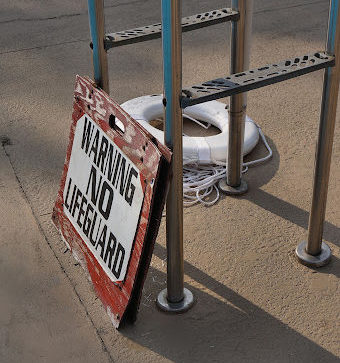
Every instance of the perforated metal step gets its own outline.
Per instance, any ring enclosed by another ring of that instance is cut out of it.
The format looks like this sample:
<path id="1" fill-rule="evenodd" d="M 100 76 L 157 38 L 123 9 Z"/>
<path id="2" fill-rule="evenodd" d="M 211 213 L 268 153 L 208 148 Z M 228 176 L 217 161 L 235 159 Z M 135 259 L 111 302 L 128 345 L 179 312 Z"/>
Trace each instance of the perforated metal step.
<path id="1" fill-rule="evenodd" d="M 323 52 L 319 52 L 286 60 L 279 63 L 269 65 L 256 69 L 228 76 L 224 78 L 220 78 L 209 81 L 183 89 L 182 108 L 201 103 L 225 97 L 259 88 L 315 71 L 330 66 L 334 66 L 335 62 L 335 58 Z"/>
<path id="2" fill-rule="evenodd" d="M 158 38 L 161 38 L 161 23 L 151 25 L 129 30 L 106 34 L 105 39 L 105 48 L 108 49 L 124 45 L 141 42 Z M 211 11 L 182 18 L 182 32 L 186 32 L 224 22 L 231 21 L 235 21 L 239 19 L 239 13 L 229 8 L 222 8 L 224 9 L 213 10 Z"/>

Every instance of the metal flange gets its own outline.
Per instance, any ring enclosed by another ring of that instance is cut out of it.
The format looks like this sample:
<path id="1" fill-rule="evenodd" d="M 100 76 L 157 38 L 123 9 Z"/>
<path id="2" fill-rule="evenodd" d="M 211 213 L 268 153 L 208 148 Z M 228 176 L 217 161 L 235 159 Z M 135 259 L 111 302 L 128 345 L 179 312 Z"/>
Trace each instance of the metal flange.
<path id="1" fill-rule="evenodd" d="M 248 187 L 247 183 L 243 180 L 241 180 L 241 184 L 240 185 L 236 187 L 228 185 L 226 179 L 221 179 L 219 182 L 219 187 L 225 194 L 230 195 L 240 195 L 245 193 L 248 191 Z"/>
<path id="2" fill-rule="evenodd" d="M 327 244 L 323 242 L 322 242 L 320 254 L 314 256 L 307 253 L 306 250 L 307 242 L 303 240 L 297 247 L 295 252 L 296 256 L 300 263 L 301 263 L 307 266 L 314 267 L 320 267 L 325 265 L 330 261 L 331 255 L 331 250 Z"/>
<path id="3" fill-rule="evenodd" d="M 194 303 L 194 299 L 193 295 L 190 290 L 184 288 L 183 295 L 184 293 L 184 298 L 179 302 L 173 303 L 168 301 L 167 296 L 167 289 L 163 289 L 158 295 L 156 303 L 159 309 L 165 312 L 172 313 L 183 313 L 187 311 L 192 307 Z"/>

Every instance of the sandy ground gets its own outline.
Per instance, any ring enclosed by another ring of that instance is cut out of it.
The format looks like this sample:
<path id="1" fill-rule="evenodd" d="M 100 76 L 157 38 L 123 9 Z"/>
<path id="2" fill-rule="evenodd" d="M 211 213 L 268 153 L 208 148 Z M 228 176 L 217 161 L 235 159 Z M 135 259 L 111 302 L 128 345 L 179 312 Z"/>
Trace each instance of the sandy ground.
<path id="1" fill-rule="evenodd" d="M 293 256 L 296 245 L 306 237 L 311 196 L 314 150 L 318 127 L 322 86 L 322 71 L 248 93 L 248 114 L 261 125 L 274 151 L 273 159 L 267 164 L 250 170 L 245 176 L 251 189 L 245 196 L 238 198 L 224 197 L 213 207 L 194 206 L 184 210 L 185 262 L 185 282 L 197 300 L 195 307 L 183 315 L 169 316 L 157 311 L 154 302 L 157 294 L 165 285 L 165 224 L 161 225 L 136 324 L 116 332 L 81 268 L 67 251 L 51 222 L 51 212 L 58 187 L 66 149 L 71 118 L 73 88 L 76 74 L 91 75 L 92 71 L 86 1 L 14 0 L 0 5 L 0 74 L 2 82 L 0 93 L 0 204 L 0 362 L 103 362 L 107 361 L 124 362 L 340 362 L 339 298 L 340 258 L 340 170 L 340 111 L 337 116 L 324 236 L 333 253 L 332 262 L 324 268 L 313 270 L 298 264 Z M 251 66 L 258 66 L 323 49 L 326 36 L 328 1 L 255 0 Z M 159 93 L 162 89 L 162 66 L 160 40 L 110 50 L 109 63 L 112 98 L 120 102 L 145 94 Z M 183 35 L 183 76 L 185 86 L 228 74 L 229 25 L 220 25 Z M 107 0 L 106 21 L 107 29 L 115 31 L 158 22 L 160 17 L 160 1 L 119 1 Z M 183 16 L 225 6 L 225 2 L 214 0 L 187 1 L 183 2 Z M 259 146 L 249 157 L 263 155 L 263 147 Z"/>

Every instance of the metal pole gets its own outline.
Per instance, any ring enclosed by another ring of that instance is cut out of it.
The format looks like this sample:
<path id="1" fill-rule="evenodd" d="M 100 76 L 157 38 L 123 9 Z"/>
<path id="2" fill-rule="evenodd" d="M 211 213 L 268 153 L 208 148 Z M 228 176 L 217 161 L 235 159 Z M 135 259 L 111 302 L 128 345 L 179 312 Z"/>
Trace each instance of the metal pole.
<path id="1" fill-rule="evenodd" d="M 167 288 L 160 292 L 157 299 L 157 304 L 162 310 L 170 312 L 182 312 L 187 310 L 193 305 L 193 296 L 191 292 L 184 288 L 183 234 L 183 166 L 182 133 L 183 125 L 181 104 L 182 88 L 182 41 L 181 18 L 181 0 L 162 0 L 162 29 L 163 51 L 164 93 L 165 117 L 165 143 L 173 152 L 171 167 L 171 181 L 167 199 L 166 212 L 167 261 Z"/>
<path id="2" fill-rule="evenodd" d="M 331 257 L 331 251 L 327 244 L 322 241 L 323 227 L 325 216 L 330 167 L 336 115 L 337 102 L 339 89 L 340 75 L 340 11 L 339 0 L 331 0 L 330 3 L 328 33 L 327 44 L 327 53 L 335 56 L 335 67 L 330 67 L 325 69 L 321 110 L 318 140 L 316 150 L 314 176 L 313 190 L 311 210 L 309 221 L 308 240 L 299 244 L 296 250 L 296 254 L 300 262 L 307 265 L 316 267 L 326 265 Z"/>
<path id="3" fill-rule="evenodd" d="M 93 49 L 93 58 L 94 78 L 97 85 L 101 88 L 107 93 L 109 93 L 109 81 L 108 74 L 107 55 L 104 44 L 105 33 L 104 18 L 104 0 L 88 0 L 88 6 L 90 29 L 92 41 Z"/>
<path id="4" fill-rule="evenodd" d="M 227 194 L 235 195 L 245 193 L 248 188 L 246 182 L 241 179 L 243 159 L 243 150 L 247 97 L 245 92 L 240 94 L 231 96 L 230 100 L 229 117 L 229 135 L 227 157 L 227 175 L 226 179 L 222 179 L 219 184 L 220 188 Z M 239 73 L 249 69 L 250 43 L 252 24 L 252 18 L 253 0 L 232 0 L 232 9 L 238 11 L 240 16 L 239 21 L 232 21 L 231 48 L 231 74 Z"/>

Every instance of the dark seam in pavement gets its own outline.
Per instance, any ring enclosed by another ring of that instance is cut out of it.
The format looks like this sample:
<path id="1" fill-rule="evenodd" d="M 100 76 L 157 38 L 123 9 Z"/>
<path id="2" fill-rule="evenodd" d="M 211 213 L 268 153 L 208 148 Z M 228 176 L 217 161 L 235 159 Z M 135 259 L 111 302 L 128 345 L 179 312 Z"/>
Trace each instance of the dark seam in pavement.
<path id="1" fill-rule="evenodd" d="M 79 39 L 81 40 L 68 41 L 57 43 L 39 46 L 28 48 L 24 48 L 15 50 L 11 50 L 3 52 L 0 52 L 0 55 L 15 53 L 39 49 L 43 49 L 56 46 L 75 43 L 82 42 L 91 41 L 88 39 Z M 272 9 L 265 9 L 254 12 L 254 16 L 255 15 L 282 10 L 301 7 L 303 6 L 319 4 L 324 2 L 323 0 L 321 1 L 319 0 L 312 3 L 306 3 L 300 4 L 284 7 Z M 80 13 L 76 14 L 63 15 L 56 17 L 41 18 L 33 19 L 35 18 L 29 19 L 17 19 L 1 22 L 0 23 L 1 24 L 8 22 L 17 21 L 22 21 L 47 20 L 58 19 L 64 17 L 69 17 L 87 14 L 88 13 Z M 117 7 L 123 5 L 129 5 L 140 2 L 138 0 L 125 4 L 118 4 L 114 6 L 108 6 L 104 8 L 112 8 Z"/>
<path id="2" fill-rule="evenodd" d="M 293 5 L 287 6 L 288 7 L 274 8 L 270 9 L 270 8 L 256 11 L 253 13 L 254 15 L 277 11 L 290 9 L 295 8 L 303 7 L 304 6 L 313 5 L 317 4 L 324 3 L 324 0 L 320 0 L 310 3 L 305 3 Z"/>
<path id="3" fill-rule="evenodd" d="M 83 42 L 90 42 L 90 40 L 88 39 L 78 39 L 80 40 L 68 41 L 57 43 L 46 45 L 39 46 L 27 48 L 18 49 L 16 50 L 12 50 L 1 52 L 0 51 L 0 55 L 8 54 L 11 53 L 15 53 L 25 51 L 27 51 L 39 49 L 43 49 L 56 46 L 68 44 Z"/>
<path id="4" fill-rule="evenodd" d="M 67 18 L 79 16 L 87 14 L 88 13 L 82 13 L 64 14 L 58 16 L 54 16 L 42 18 L 18 18 L 1 21 L 0 20 L 0 24 L 5 24 L 15 22 L 30 22 L 37 21 L 54 20 L 58 20 L 63 18 Z"/>
<path id="5" fill-rule="evenodd" d="M 71 286 L 73 291 L 79 300 L 80 303 L 83 307 L 86 315 L 92 324 L 101 343 L 103 351 L 107 354 L 111 362 L 114 363 L 114 361 L 103 340 L 100 334 L 82 300 L 80 296 L 77 292 L 74 286 L 70 277 L 62 265 L 60 260 L 53 249 L 34 211 L 31 206 L 30 201 L 24 189 L 18 176 L 17 175 L 12 162 L 9 154 L 6 149 L 5 145 L 2 145 L 5 155 L 8 159 L 9 162 L 22 194 L 30 209 L 33 217 L 41 234 L 42 235 L 57 261 L 62 271 L 65 275 Z"/>
<path id="6" fill-rule="evenodd" d="M 87 10 L 86 12 L 69 14 L 62 14 L 62 15 L 38 18 L 18 18 L 1 21 L 0 20 L 0 24 L 5 24 L 13 22 L 24 22 L 39 21 L 54 20 L 58 20 L 64 18 L 74 17 L 79 16 L 86 15 L 88 14 Z M 115 8 L 123 6 L 131 5 L 139 3 L 144 3 L 148 1 L 149 0 L 135 0 L 137 1 L 133 1 L 125 3 L 121 3 L 113 5 L 104 6 L 104 9 Z"/>
<path id="7" fill-rule="evenodd" d="M 43 216 L 50 215 L 53 213 L 51 212 L 47 212 L 39 215 L 40 217 Z"/>
<path id="8" fill-rule="evenodd" d="M 63 18 L 67 18 L 79 16 L 87 15 L 87 12 L 81 12 L 83 13 L 64 14 L 57 16 L 53 16 L 42 18 L 18 18 L 1 21 L 0 20 L 0 24 L 5 24 L 13 22 L 24 22 L 54 20 L 58 20 Z M 324 0 L 320 0 L 310 3 L 305 3 L 293 5 L 285 7 L 268 9 L 264 9 L 254 12 L 255 15 L 269 12 L 273 12 L 281 10 L 285 10 L 288 9 L 301 7 L 311 5 L 322 3 L 324 3 Z M 120 4 L 105 6 L 104 9 L 120 7 L 120 6 L 124 6 L 131 5 L 141 2 L 146 2 L 144 1 L 136 0 L 138 1 L 132 1 L 124 4 Z"/>

